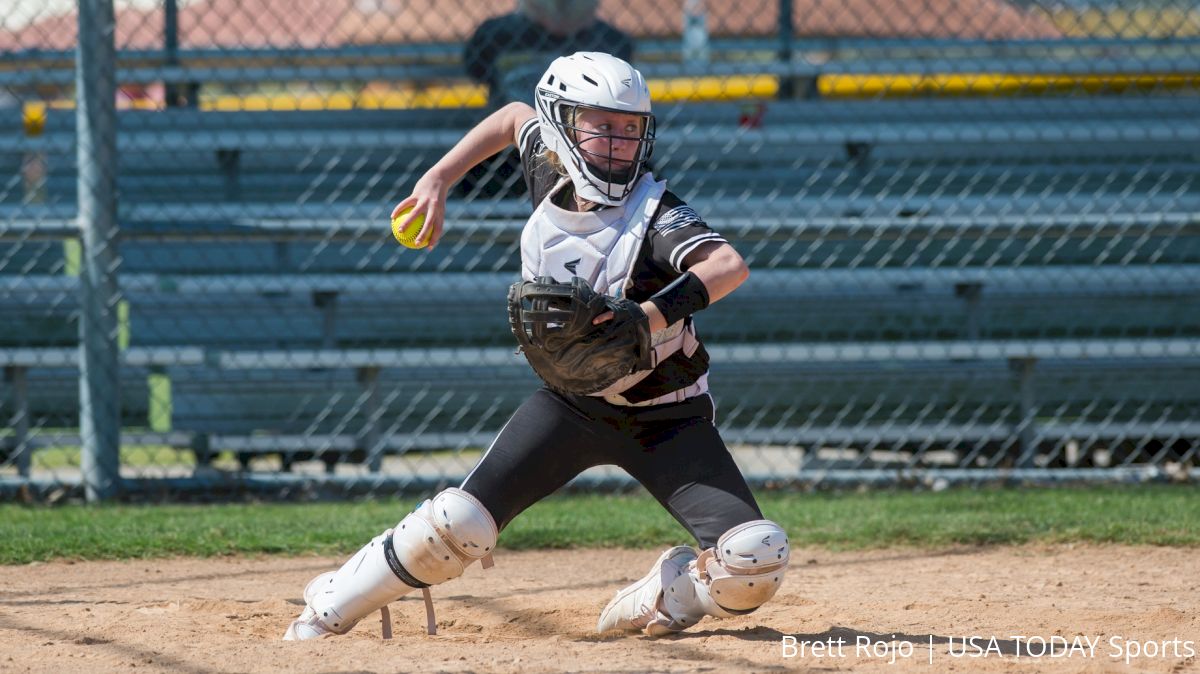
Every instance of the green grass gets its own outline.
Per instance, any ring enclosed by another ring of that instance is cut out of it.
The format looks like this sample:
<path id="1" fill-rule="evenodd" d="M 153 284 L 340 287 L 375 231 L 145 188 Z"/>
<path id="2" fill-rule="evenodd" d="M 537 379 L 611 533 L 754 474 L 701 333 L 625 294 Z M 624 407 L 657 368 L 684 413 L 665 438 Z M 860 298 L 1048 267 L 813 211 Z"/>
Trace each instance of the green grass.
<path id="1" fill-rule="evenodd" d="M 1193 485 L 1083 488 L 950 490 L 938 493 L 878 492 L 831 494 L 763 494 L 760 499 L 765 515 L 785 525 L 794 545 L 842 549 L 1082 542 L 1185 546 L 1200 546 L 1200 494 Z M 416 498 L 351 503 L 48 507 L 0 505 L 0 563 L 13 564 L 58 558 L 106 559 L 243 554 L 346 554 L 402 517 L 417 502 Z M 682 528 L 648 497 L 573 496 L 549 499 L 525 512 L 500 536 L 501 549 L 587 547 L 656 547 L 691 542 Z"/>

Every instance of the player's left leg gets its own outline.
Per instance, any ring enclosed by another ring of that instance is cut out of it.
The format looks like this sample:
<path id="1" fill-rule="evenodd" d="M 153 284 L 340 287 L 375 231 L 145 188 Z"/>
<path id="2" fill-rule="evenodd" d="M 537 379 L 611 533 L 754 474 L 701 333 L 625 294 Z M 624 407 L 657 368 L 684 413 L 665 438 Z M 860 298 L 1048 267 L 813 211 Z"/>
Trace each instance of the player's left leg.
<path id="1" fill-rule="evenodd" d="M 497 539 L 497 528 L 492 516 L 477 499 L 460 489 L 450 488 L 425 501 L 396 525 L 373 539 L 337 570 L 319 575 L 304 590 L 305 610 L 287 629 L 284 640 L 307 640 L 330 634 L 345 634 L 366 616 L 411 592 L 457 578 L 475 561 L 488 558 Z M 385 635 L 391 629 L 385 612 Z"/>
<path id="2" fill-rule="evenodd" d="M 782 584 L 790 548 L 786 534 L 778 524 L 763 518 L 748 486 L 712 423 L 711 397 L 701 396 L 670 407 L 633 412 L 646 450 L 621 465 L 645 486 L 698 541 L 701 552 L 681 546 L 663 552 L 645 577 L 618 592 L 601 614 L 597 629 L 602 632 L 611 629 L 640 630 L 652 635 L 670 634 L 690 627 L 706 616 L 727 617 L 751 613 L 770 599 Z"/>

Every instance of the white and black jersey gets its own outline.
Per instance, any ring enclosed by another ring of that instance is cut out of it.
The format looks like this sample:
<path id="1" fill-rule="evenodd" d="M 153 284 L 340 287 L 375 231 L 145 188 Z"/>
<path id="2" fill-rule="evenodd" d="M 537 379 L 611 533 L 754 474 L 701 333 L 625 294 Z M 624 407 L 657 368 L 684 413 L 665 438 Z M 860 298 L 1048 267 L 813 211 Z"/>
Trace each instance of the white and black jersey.
<path id="1" fill-rule="evenodd" d="M 639 302 L 645 301 L 687 271 L 683 259 L 699 246 L 708 242 L 725 242 L 724 238 L 710 228 L 697 212 L 668 189 L 663 194 L 632 267 L 629 286 L 626 291 L 627 298 Z M 543 157 L 544 147 L 537 118 L 532 118 L 522 126 L 518 135 L 519 147 L 524 174 L 534 209 L 546 198 L 564 209 L 574 196 L 569 180 L 563 189 L 551 194 L 563 179 Z M 650 375 L 622 393 L 623 397 L 633 403 L 645 401 L 691 386 L 708 372 L 709 357 L 702 344 L 689 357 L 680 351 L 663 361 Z"/>
<path id="2" fill-rule="evenodd" d="M 682 349 L 661 362 L 647 377 L 621 393 L 625 403 L 595 396 L 563 395 L 544 387 L 535 391 L 510 418 L 460 487 L 486 507 L 501 531 L 524 510 L 554 492 L 588 468 L 616 464 L 646 488 L 696 540 L 702 550 L 715 546 L 724 533 L 743 523 L 764 517 L 715 425 L 715 405 L 707 390 L 708 355 L 701 344 L 689 358 Z M 616 246 L 605 249 L 603 261 L 613 263 L 620 273 L 595 282 L 624 293 L 630 300 L 643 301 L 686 272 L 682 259 L 706 241 L 724 242 L 691 208 L 658 181 L 644 180 L 626 202 L 593 218 L 607 224 L 578 231 L 579 240 L 563 238 L 545 225 L 547 217 L 562 219 L 550 223 L 567 233 L 570 219 L 559 209 L 550 217 L 547 199 L 573 199 L 570 180 L 555 194 L 554 188 L 565 181 L 542 158 L 543 145 L 536 120 L 531 120 L 520 128 L 519 145 L 523 169 L 535 210 L 522 235 L 522 276 L 552 268 L 573 264 L 590 283 L 593 274 L 584 274 L 583 262 L 554 254 L 570 243 L 581 252 L 609 227 L 621 227 Z M 529 236 L 539 246 L 526 248 L 526 236 L 547 233 L 560 239 L 550 246 L 539 236 Z M 527 266 L 526 254 L 544 254 L 533 268 Z M 627 207 L 632 203 L 643 204 L 634 220 Z M 659 403 L 655 399 L 672 397 L 672 393 L 681 396 L 678 400 Z M 644 234 L 635 254 L 632 245 L 643 230 Z"/>

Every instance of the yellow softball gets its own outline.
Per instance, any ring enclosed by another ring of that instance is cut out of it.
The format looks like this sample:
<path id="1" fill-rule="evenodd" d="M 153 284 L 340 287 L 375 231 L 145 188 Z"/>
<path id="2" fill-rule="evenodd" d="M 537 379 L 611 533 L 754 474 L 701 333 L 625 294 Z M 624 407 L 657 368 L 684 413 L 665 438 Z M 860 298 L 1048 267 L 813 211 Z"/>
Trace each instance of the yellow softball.
<path id="1" fill-rule="evenodd" d="M 417 241 L 418 236 L 425 221 L 425 214 L 420 214 L 410 222 L 407 227 L 401 228 L 405 220 L 413 208 L 409 207 L 398 214 L 392 219 L 391 224 L 392 232 L 395 239 L 402 245 L 411 249 L 418 249 L 423 248 L 425 244 Z"/>

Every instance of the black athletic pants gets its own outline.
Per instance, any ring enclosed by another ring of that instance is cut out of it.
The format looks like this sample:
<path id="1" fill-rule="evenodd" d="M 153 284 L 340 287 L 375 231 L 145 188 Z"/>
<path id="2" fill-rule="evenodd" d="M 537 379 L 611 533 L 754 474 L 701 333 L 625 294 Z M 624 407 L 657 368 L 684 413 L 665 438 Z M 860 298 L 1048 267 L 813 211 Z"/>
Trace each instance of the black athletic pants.
<path id="1" fill-rule="evenodd" d="M 541 388 L 522 404 L 460 487 L 477 498 L 489 510 L 501 530 L 525 509 L 559 489 L 584 470 L 597 465 L 616 464 L 644 486 L 696 539 L 701 549 L 715 546 L 721 534 L 740 523 L 763 518 L 754 498 L 714 425 L 714 408 L 710 395 L 695 396 L 682 402 L 646 407 L 615 406 L 595 397 L 565 396 Z"/>

